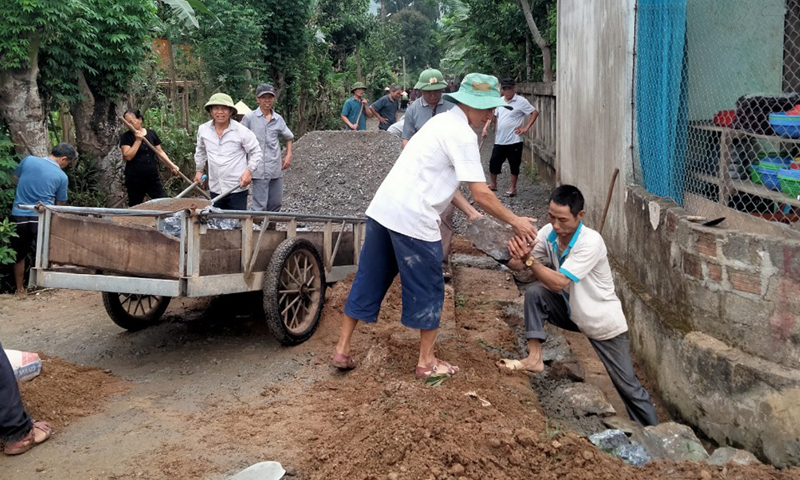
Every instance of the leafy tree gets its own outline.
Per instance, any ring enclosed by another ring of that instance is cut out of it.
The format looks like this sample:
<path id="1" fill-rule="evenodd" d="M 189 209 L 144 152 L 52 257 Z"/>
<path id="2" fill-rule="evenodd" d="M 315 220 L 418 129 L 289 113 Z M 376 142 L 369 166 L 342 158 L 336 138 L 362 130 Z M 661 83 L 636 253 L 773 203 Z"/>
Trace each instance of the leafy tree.
<path id="1" fill-rule="evenodd" d="M 384 0 L 385 10 L 386 14 L 394 14 L 406 9 L 412 9 L 419 12 L 431 21 L 434 22 L 438 21 L 440 17 L 441 3 L 439 0 Z"/>
<path id="2" fill-rule="evenodd" d="M 258 40 L 262 38 L 264 30 L 257 12 L 251 7 L 238 1 L 226 0 L 209 0 L 206 5 L 210 11 L 225 18 L 226 25 L 215 22 L 206 14 L 199 14 L 202 21 L 200 28 L 192 31 L 188 37 L 196 44 L 195 53 L 201 58 L 205 76 L 205 82 L 212 91 L 222 91 L 232 96 L 236 101 L 244 98 L 254 91 L 253 83 L 264 76 L 265 67 L 263 58 L 267 48 Z"/>
<path id="3" fill-rule="evenodd" d="M 368 12 L 369 0 L 319 0 L 317 6 L 317 21 L 321 31 L 329 43 L 330 49 L 337 66 L 341 67 L 346 64 L 347 56 L 356 53 L 360 43 L 365 40 L 372 25 L 373 21 Z"/>
<path id="4" fill-rule="evenodd" d="M 551 45 L 555 40 L 555 24 L 556 0 L 533 0 L 532 5 L 529 0 L 443 0 L 444 12 L 441 23 L 440 39 L 444 53 L 442 61 L 443 68 L 458 75 L 462 75 L 471 71 L 483 71 L 524 80 L 527 76 L 526 43 L 532 62 L 532 79 L 540 79 L 543 75 L 543 64 L 541 54 L 532 38 L 520 1 L 528 2 L 534 22 L 541 27 L 542 35 L 548 39 Z M 475 22 L 474 18 L 480 18 L 481 22 Z"/>
<path id="5" fill-rule="evenodd" d="M 439 51 L 436 41 L 436 28 L 434 23 L 417 10 L 405 9 L 392 16 L 390 22 L 396 26 L 398 32 L 397 39 L 397 51 L 400 56 L 405 56 L 407 69 L 414 70 L 421 70 L 427 67 L 437 67 L 439 63 Z"/>

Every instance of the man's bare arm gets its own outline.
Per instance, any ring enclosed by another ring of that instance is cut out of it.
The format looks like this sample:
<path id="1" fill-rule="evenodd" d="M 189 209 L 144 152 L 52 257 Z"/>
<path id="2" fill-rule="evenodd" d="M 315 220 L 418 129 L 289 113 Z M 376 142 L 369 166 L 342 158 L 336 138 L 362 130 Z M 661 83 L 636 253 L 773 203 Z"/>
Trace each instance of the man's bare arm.
<path id="1" fill-rule="evenodd" d="M 468 220 L 472 221 L 482 216 L 466 199 L 461 193 L 460 190 L 457 190 L 455 195 L 453 198 L 451 203 L 457 208 L 467 215 Z"/>
<path id="2" fill-rule="evenodd" d="M 483 182 L 468 182 L 468 185 L 475 201 L 485 212 L 499 220 L 512 226 L 516 235 L 524 239 L 532 245 L 536 238 L 537 230 L 532 223 L 533 219 L 518 216 L 503 206 L 495 194 L 489 189 L 487 184 Z"/>

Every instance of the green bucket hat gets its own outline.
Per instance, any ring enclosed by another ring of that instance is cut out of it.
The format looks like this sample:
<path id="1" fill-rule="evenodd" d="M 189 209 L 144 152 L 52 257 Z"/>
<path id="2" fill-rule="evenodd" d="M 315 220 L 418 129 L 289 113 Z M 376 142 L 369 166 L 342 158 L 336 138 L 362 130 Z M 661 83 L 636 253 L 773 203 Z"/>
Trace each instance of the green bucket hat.
<path id="1" fill-rule="evenodd" d="M 212 106 L 224 106 L 228 107 L 232 109 L 232 115 L 236 115 L 238 112 L 230 96 L 226 94 L 222 93 L 214 93 L 204 107 L 209 113 Z"/>
<path id="2" fill-rule="evenodd" d="M 461 103 L 473 108 L 482 110 L 500 107 L 504 107 L 509 109 L 513 108 L 504 101 L 500 94 L 498 79 L 494 76 L 477 73 L 471 73 L 466 76 L 461 83 L 458 92 L 443 95 L 444 99 L 452 102 Z"/>
<path id="3" fill-rule="evenodd" d="M 357 89 L 366 89 L 367 88 L 365 84 L 361 82 L 356 82 L 351 88 L 351 93 Z"/>
<path id="4" fill-rule="evenodd" d="M 442 74 L 439 70 L 433 69 L 427 69 L 420 74 L 419 79 L 414 88 L 424 91 L 433 91 L 445 89 L 447 86 Z"/>

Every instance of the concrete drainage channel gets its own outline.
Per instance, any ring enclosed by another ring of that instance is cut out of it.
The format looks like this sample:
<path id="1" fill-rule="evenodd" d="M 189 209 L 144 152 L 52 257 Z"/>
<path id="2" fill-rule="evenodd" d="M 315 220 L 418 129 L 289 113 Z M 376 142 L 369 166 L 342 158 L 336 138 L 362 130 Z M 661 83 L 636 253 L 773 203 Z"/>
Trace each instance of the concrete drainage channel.
<path id="1" fill-rule="evenodd" d="M 654 427 L 643 427 L 628 419 L 626 412 L 617 412 L 602 390 L 595 385 L 585 382 L 586 373 L 581 361 L 574 353 L 566 337 L 556 327 L 548 326 L 549 340 L 543 344 L 545 371 L 537 375 L 531 375 L 531 384 L 548 419 L 548 430 L 570 430 L 587 437 L 599 449 L 608 454 L 617 456 L 627 463 L 638 466 L 657 460 L 705 462 L 711 465 L 724 466 L 730 461 L 744 465 L 760 462 L 751 452 L 727 447 L 717 448 L 710 455 L 690 427 L 674 422 L 666 422 Z M 522 293 L 531 279 L 505 268 L 488 256 L 480 255 L 456 254 L 451 256 L 451 262 L 456 266 L 493 270 L 505 277 L 513 274 L 521 293 L 515 302 L 501 302 L 506 322 L 516 335 L 518 352 L 504 352 L 494 346 L 484 345 L 486 349 L 497 355 L 521 359 L 528 354 L 524 331 Z"/>

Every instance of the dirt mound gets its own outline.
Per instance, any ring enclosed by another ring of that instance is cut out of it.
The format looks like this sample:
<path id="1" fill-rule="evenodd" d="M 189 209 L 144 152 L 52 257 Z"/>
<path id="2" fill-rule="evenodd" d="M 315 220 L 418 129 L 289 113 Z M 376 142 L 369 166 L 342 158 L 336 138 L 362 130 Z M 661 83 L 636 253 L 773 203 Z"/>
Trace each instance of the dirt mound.
<path id="1" fill-rule="evenodd" d="M 299 358 L 309 357 L 309 369 L 290 383 L 265 386 L 259 402 L 231 409 L 230 405 L 210 404 L 202 412 L 188 416 L 187 422 L 205 424 L 203 448 L 213 448 L 235 457 L 245 447 L 265 458 L 280 460 L 294 478 L 366 480 L 401 479 L 426 480 L 512 480 L 532 477 L 547 479 L 695 479 L 699 478 L 752 479 L 790 479 L 798 470 L 779 471 L 767 466 L 719 468 L 701 464 L 657 462 L 638 469 L 594 448 L 588 441 L 547 420 L 525 376 L 500 374 L 494 364 L 498 350 L 515 349 L 513 333 L 500 329 L 502 312 L 497 302 L 486 302 L 480 292 L 490 292 L 487 279 L 470 278 L 468 284 L 455 285 L 475 291 L 460 291 L 461 301 L 456 304 L 449 291 L 436 354 L 462 367 L 461 373 L 434 387 L 414 378 L 413 370 L 417 359 L 418 333 L 401 326 L 400 287 L 396 281 L 385 298 L 378 324 L 358 326 L 353 339 L 353 354 L 358 367 L 345 375 L 327 366 L 338 332 L 341 313 L 353 277 L 330 288 L 321 327 L 311 340 L 294 348 Z M 181 473 L 193 466 L 190 455 L 175 471 Z"/>
<path id="2" fill-rule="evenodd" d="M 71 363 L 59 358 L 39 354 L 42 360 L 42 373 L 32 381 L 19 384 L 25 408 L 33 419 L 50 422 L 56 428 L 65 426 L 76 419 L 90 415 L 100 410 L 107 397 L 125 392 L 131 388 L 128 384 L 97 368 Z"/>
<path id="3" fill-rule="evenodd" d="M 376 190 L 394 164 L 402 149 L 402 144 L 399 139 L 385 132 L 315 131 L 307 134 L 294 143 L 292 167 L 285 173 L 284 186 L 283 211 L 342 216 L 363 215 Z"/>

